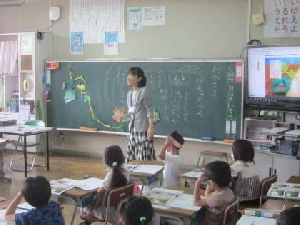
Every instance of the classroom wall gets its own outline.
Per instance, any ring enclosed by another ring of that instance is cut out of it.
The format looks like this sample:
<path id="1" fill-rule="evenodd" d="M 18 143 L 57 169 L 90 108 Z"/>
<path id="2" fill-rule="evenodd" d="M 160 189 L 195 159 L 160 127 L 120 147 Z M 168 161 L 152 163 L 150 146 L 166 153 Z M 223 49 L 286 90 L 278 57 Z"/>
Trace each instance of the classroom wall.
<path id="1" fill-rule="evenodd" d="M 146 58 L 159 57 L 182 58 L 216 58 L 239 57 L 248 39 L 248 12 L 248 3 L 251 2 L 252 13 L 258 12 L 264 4 L 264 0 L 183 0 L 126 0 L 126 6 L 145 6 L 166 5 L 166 26 L 145 27 L 139 32 L 126 32 L 126 43 L 120 45 L 120 58 Z M 84 54 L 80 56 L 70 56 L 69 51 L 69 27 L 68 14 L 69 0 L 37 0 L 15 7 L 0 7 L 0 33 L 5 33 L 25 31 L 45 30 L 50 24 L 48 17 L 48 11 L 50 4 L 61 7 L 61 19 L 52 25 L 53 43 L 53 59 L 103 58 L 103 45 L 86 45 Z M 127 140 L 125 136 L 87 134 L 67 132 L 63 132 L 64 139 L 59 138 L 59 131 L 50 138 L 54 141 L 52 146 L 66 152 L 94 155 L 102 155 L 105 146 L 112 144 L 119 144 L 126 150 Z M 192 142 L 187 141 L 182 151 L 184 158 L 184 164 L 196 164 L 200 150 L 212 150 L 231 151 L 231 146 L 216 144 Z M 263 44 L 276 44 L 299 43 L 300 38 L 263 38 L 263 26 L 254 27 L 250 25 L 249 35 L 251 39 L 255 38 L 262 40 Z M 155 144 L 157 151 L 164 140 L 155 140 Z"/>

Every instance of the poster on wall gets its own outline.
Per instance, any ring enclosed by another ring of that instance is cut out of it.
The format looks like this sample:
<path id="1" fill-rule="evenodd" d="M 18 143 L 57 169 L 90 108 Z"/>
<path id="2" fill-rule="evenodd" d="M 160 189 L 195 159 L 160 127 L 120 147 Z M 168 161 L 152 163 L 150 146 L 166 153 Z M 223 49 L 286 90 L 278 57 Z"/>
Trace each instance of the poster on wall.
<path id="1" fill-rule="evenodd" d="M 142 27 L 142 17 L 141 8 L 139 7 L 131 7 L 129 8 L 128 8 L 127 12 L 128 30 L 140 30 Z"/>
<path id="2" fill-rule="evenodd" d="M 83 32 L 71 32 L 70 35 L 70 53 L 73 54 L 83 54 Z"/>
<path id="3" fill-rule="evenodd" d="M 104 55 L 118 55 L 119 53 L 119 46 L 118 37 L 118 33 L 117 31 L 114 31 L 110 32 L 105 32 L 104 34 L 105 38 L 104 49 Z"/>
<path id="4" fill-rule="evenodd" d="M 142 25 L 145 26 L 150 26 L 165 25 L 165 6 L 155 6 L 153 7 L 142 7 Z"/>
<path id="5" fill-rule="evenodd" d="M 265 0 L 265 13 L 266 21 L 265 25 L 264 30 L 265 37 L 300 37 L 300 0 Z"/>
<path id="6" fill-rule="evenodd" d="M 84 44 L 97 44 L 104 43 L 103 32 L 111 30 L 118 31 L 119 42 L 125 42 L 125 27 L 124 23 L 125 11 L 125 0 L 70 0 L 70 9 L 69 16 L 70 30 L 71 32 L 82 31 L 84 35 Z"/>

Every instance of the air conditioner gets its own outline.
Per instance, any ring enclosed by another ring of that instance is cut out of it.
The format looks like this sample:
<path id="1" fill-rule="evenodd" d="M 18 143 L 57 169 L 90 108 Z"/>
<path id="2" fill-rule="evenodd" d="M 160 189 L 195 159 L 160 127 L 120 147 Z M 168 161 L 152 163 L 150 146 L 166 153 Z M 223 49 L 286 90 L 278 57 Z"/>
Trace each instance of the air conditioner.
<path id="1" fill-rule="evenodd" d="M 0 0 L 0 6 L 9 6 L 20 5 L 25 1 L 23 0 Z"/>

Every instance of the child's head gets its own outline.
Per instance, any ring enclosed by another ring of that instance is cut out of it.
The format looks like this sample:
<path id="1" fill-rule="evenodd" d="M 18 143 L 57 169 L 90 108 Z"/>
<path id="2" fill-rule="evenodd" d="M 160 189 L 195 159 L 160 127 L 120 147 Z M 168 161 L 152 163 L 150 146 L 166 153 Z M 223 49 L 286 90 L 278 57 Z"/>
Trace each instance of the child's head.
<path id="1" fill-rule="evenodd" d="M 117 163 L 118 166 L 120 166 L 124 163 L 125 159 L 124 155 L 123 154 L 122 149 L 117 145 L 112 145 L 108 147 L 107 147 L 105 151 L 105 162 L 107 166 L 112 167 L 114 162 Z"/>
<path id="2" fill-rule="evenodd" d="M 132 196 L 120 202 L 119 209 L 120 219 L 121 225 L 145 225 L 149 223 L 152 219 L 153 215 L 153 210 L 151 202 L 146 198 L 145 197 L 137 196 Z"/>
<path id="3" fill-rule="evenodd" d="M 23 185 L 21 192 L 22 195 L 29 204 L 35 207 L 40 207 L 45 206 L 48 202 L 51 196 L 51 188 L 50 184 L 46 178 L 42 176 L 38 176 L 34 177 L 31 177 L 27 178 Z"/>
<path id="4" fill-rule="evenodd" d="M 143 70 L 139 67 L 131 67 L 129 70 L 129 72 L 127 78 L 127 84 L 130 86 L 145 87 L 147 82 L 147 79 L 145 75 Z"/>
<path id="5" fill-rule="evenodd" d="M 228 163 L 221 161 L 215 161 L 206 165 L 205 170 L 205 175 L 209 181 L 209 185 L 214 189 L 217 188 L 228 187 L 231 181 L 231 172 Z"/>
<path id="6" fill-rule="evenodd" d="M 233 143 L 232 148 L 234 159 L 235 161 L 240 160 L 246 162 L 253 162 L 254 160 L 254 155 L 255 155 L 253 146 L 251 142 L 247 140 L 237 140 Z"/>
<path id="7" fill-rule="evenodd" d="M 279 217 L 277 221 L 277 225 L 296 225 L 300 223 L 300 207 L 293 207 L 288 209 L 287 209 L 281 212 Z"/>
<path id="8" fill-rule="evenodd" d="M 121 148 L 117 145 L 113 145 L 108 147 L 107 147 L 105 151 L 105 161 L 106 165 L 112 168 L 112 174 L 111 187 L 119 187 L 124 186 L 127 182 L 127 178 L 123 175 L 122 170 L 122 164 L 124 163 L 125 159 Z"/>
<path id="9" fill-rule="evenodd" d="M 170 134 L 170 135 L 172 139 L 172 145 L 178 149 L 180 149 L 184 143 L 184 140 L 181 134 L 176 130 L 174 131 Z"/>

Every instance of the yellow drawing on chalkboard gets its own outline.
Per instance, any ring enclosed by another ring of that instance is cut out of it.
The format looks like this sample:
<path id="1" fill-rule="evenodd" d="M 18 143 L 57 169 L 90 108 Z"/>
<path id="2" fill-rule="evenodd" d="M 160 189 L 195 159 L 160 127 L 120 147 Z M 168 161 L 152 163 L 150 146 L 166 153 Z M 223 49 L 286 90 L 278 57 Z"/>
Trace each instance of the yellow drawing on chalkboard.
<path id="1" fill-rule="evenodd" d="M 68 80 L 69 85 L 71 84 L 75 85 L 72 88 L 76 85 L 76 88 L 80 91 L 81 95 L 81 100 L 82 98 L 83 102 L 87 103 L 92 119 L 92 120 L 108 129 L 114 129 L 119 130 L 123 128 L 124 126 L 124 122 L 123 122 L 118 126 L 112 126 L 108 124 L 105 123 L 99 119 L 97 117 L 95 113 L 94 107 L 92 105 L 92 100 L 90 95 L 86 92 L 86 88 L 87 82 L 84 76 L 82 75 L 76 76 L 78 77 L 73 77 L 73 74 L 70 63 L 68 67 L 69 75 L 69 82 Z M 71 90 L 66 90 L 66 92 L 69 92 Z M 77 83 L 78 81 L 78 85 Z"/>

